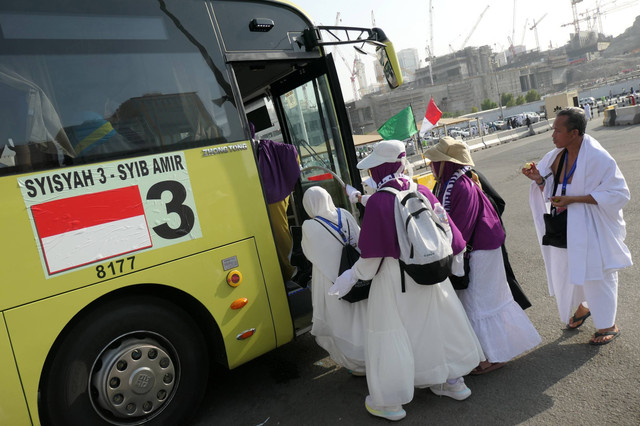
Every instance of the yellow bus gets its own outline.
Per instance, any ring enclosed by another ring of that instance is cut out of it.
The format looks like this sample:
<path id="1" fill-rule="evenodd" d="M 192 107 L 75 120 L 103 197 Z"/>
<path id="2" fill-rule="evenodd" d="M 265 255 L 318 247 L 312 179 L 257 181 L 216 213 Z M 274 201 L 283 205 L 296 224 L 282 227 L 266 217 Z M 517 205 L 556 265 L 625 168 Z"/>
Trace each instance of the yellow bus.
<path id="1" fill-rule="evenodd" d="M 296 147 L 303 172 L 291 194 L 287 220 L 294 230 L 305 218 L 300 196 L 309 185 L 324 185 L 343 208 L 349 205 L 340 185 L 309 166 L 323 167 L 348 184 L 361 187 L 351 133 L 334 63 L 324 45 L 356 42 L 376 50 L 392 88 L 402 83 L 392 46 L 379 29 L 316 27 L 299 9 L 283 1 L 124 0 L 3 0 L 0 4 L 0 230 L 3 240 L 0 250 L 0 360 L 4 373 L 0 385 L 0 425 L 176 425 L 185 422 L 203 397 L 211 361 L 233 368 L 288 342 L 309 329 L 311 305 L 306 283 L 283 280 L 263 184 L 249 122 L 253 122 L 259 134 Z"/>

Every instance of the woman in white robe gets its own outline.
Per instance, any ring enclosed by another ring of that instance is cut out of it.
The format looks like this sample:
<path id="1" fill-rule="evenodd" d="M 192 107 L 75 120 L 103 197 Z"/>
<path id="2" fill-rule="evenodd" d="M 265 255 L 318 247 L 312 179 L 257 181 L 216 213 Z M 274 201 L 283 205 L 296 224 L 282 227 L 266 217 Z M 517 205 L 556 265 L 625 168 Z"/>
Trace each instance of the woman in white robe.
<path id="1" fill-rule="evenodd" d="M 311 286 L 313 310 L 311 334 L 315 336 L 317 344 L 327 351 L 334 362 L 349 370 L 355 375 L 363 375 L 365 371 L 365 362 L 364 349 L 367 300 L 351 303 L 328 295 L 329 290 L 338 275 L 342 246 L 336 238 L 343 238 L 332 228 L 313 219 L 321 217 L 338 226 L 338 210 L 334 205 L 329 193 L 320 186 L 308 188 L 303 197 L 303 206 L 311 219 L 304 221 L 302 229 L 302 248 L 306 257 L 313 265 Z M 357 247 L 360 230 L 356 221 L 348 211 L 339 208 L 343 234 L 352 246 Z"/>
<path id="2" fill-rule="evenodd" d="M 359 243 L 362 256 L 351 269 L 343 272 L 330 291 L 339 296 L 346 293 L 358 279 L 372 279 L 368 303 L 365 358 L 367 381 L 370 395 L 365 398 L 365 406 L 370 414 L 395 421 L 405 417 L 406 413 L 402 406 L 413 400 L 414 388 L 430 388 L 433 393 L 459 400 L 466 399 L 471 393 L 461 376 L 468 374 L 484 358 L 481 347 L 462 306 L 448 279 L 436 285 L 420 285 L 405 273 L 405 291 L 402 290 L 400 269 L 398 260 L 399 248 L 394 217 L 395 195 L 379 189 L 389 185 L 399 190 L 408 188 L 411 180 L 403 175 L 405 151 L 401 141 L 383 141 L 378 144 L 372 153 L 358 164 L 358 168 L 370 170 L 378 189 L 367 201 Z M 453 225 L 453 254 L 461 254 L 464 248 L 464 241 Z M 418 189 L 434 205 L 437 201 L 427 188 L 420 185 Z"/>
<path id="3" fill-rule="evenodd" d="M 443 137 L 437 144 L 426 151 L 424 155 L 432 161 L 431 166 L 438 182 L 435 193 L 458 227 L 471 249 L 469 264 L 470 268 L 468 288 L 456 292 L 464 307 L 484 351 L 487 361 L 479 365 L 471 374 L 483 374 L 502 367 L 505 363 L 533 348 L 541 342 L 541 338 L 524 311 L 515 301 L 508 284 L 501 247 L 505 240 L 505 232 L 497 213 L 477 183 L 466 174 L 474 164 L 466 144 L 449 137 Z"/>

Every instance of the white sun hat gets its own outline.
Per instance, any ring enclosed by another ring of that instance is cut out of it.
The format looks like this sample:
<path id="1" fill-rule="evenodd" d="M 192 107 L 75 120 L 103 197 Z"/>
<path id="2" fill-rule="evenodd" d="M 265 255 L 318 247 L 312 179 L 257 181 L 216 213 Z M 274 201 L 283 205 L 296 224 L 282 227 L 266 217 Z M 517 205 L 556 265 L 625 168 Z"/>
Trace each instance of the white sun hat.
<path id="1" fill-rule="evenodd" d="M 398 140 L 386 140 L 378 143 L 373 150 L 372 153 L 358 163 L 356 168 L 363 170 L 372 168 L 385 163 L 393 163 L 401 161 L 402 156 L 405 152 L 405 148 L 404 143 Z"/>

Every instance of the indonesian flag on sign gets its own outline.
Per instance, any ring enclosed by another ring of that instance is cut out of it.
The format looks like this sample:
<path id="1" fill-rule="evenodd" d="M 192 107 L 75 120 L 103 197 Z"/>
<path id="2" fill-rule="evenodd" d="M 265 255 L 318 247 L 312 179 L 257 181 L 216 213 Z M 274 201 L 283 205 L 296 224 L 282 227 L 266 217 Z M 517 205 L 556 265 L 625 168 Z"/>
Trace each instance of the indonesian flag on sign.
<path id="1" fill-rule="evenodd" d="M 432 97 L 431 97 L 421 126 L 420 133 L 419 131 L 421 137 L 424 137 L 425 133 L 435 126 L 441 117 L 442 113 L 436 105 Z"/>
<path id="2" fill-rule="evenodd" d="M 152 243 L 138 186 L 131 186 L 121 188 L 45 202 L 31 207 L 33 217 L 49 274 L 53 274 L 116 256 L 151 247 Z"/>

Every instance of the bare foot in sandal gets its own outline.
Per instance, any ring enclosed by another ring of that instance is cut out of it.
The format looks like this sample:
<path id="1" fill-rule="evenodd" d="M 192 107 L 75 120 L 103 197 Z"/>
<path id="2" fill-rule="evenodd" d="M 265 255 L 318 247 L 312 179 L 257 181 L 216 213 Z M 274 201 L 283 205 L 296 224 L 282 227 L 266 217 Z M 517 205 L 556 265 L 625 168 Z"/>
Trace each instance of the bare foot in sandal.
<path id="1" fill-rule="evenodd" d="M 584 324 L 584 322 L 591 314 L 588 308 L 580 304 L 578 308 L 575 312 L 573 316 L 569 319 L 569 323 L 566 328 L 570 329 L 575 330 Z"/>
<path id="2" fill-rule="evenodd" d="M 478 375 L 487 373 L 498 369 L 504 366 L 506 363 L 502 362 L 498 362 L 494 363 L 487 361 L 482 361 L 475 369 L 470 372 L 471 375 Z"/>
<path id="3" fill-rule="evenodd" d="M 601 329 L 597 331 L 591 339 L 589 343 L 592 345 L 604 345 L 617 338 L 620 333 L 620 331 L 615 324 L 613 326 L 605 329 Z"/>

